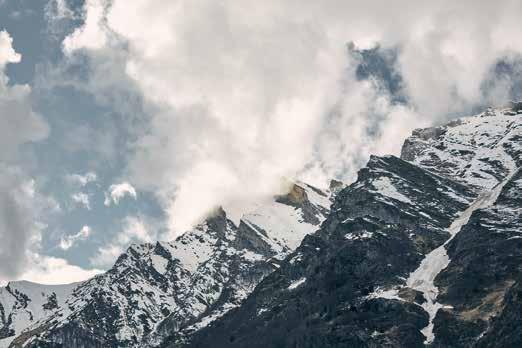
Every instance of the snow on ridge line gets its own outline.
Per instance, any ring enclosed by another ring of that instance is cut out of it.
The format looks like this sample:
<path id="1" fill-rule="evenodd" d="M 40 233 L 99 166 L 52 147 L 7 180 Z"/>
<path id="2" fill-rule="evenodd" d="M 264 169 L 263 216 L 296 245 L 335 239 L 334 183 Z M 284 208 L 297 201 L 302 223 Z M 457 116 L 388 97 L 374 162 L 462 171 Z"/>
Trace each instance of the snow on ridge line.
<path id="1" fill-rule="evenodd" d="M 425 344 L 431 344 L 435 337 L 433 331 L 434 325 L 433 321 L 439 309 L 445 306 L 437 301 L 439 291 L 434 282 L 437 275 L 449 265 L 450 260 L 446 250 L 446 246 L 460 231 L 463 226 L 467 224 L 474 211 L 488 207 L 496 202 L 504 185 L 518 172 L 519 168 L 508 176 L 493 189 L 482 194 L 465 210 L 461 214 L 451 225 L 448 229 L 450 237 L 445 243 L 428 254 L 425 257 L 418 268 L 412 272 L 406 282 L 407 286 L 415 290 L 422 292 L 426 301 L 421 306 L 429 315 L 429 322 L 427 326 L 421 330 L 426 338 Z"/>
<path id="2" fill-rule="evenodd" d="M 491 109 L 482 114 L 460 118 L 440 126 L 414 130 L 411 136 L 407 138 L 403 147 L 401 157 L 413 163 L 451 177 L 471 185 L 478 190 L 491 189 L 498 183 L 498 178 L 492 173 L 500 171 L 505 173 L 517 168 L 513 154 L 522 147 L 513 137 L 522 135 L 521 114 L 514 116 L 495 109 Z M 511 151 L 506 151 L 505 144 L 510 143 Z M 489 116 L 485 120 L 484 115 Z"/>

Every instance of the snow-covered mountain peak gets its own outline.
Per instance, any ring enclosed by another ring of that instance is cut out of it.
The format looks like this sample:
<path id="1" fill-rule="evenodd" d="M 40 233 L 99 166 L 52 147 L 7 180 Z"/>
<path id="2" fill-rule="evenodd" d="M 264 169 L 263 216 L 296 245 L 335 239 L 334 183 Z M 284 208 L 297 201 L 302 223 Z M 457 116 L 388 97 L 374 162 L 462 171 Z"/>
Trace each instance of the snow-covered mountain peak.
<path id="1" fill-rule="evenodd" d="M 241 219 L 239 226 L 240 233 L 256 236 L 258 248 L 279 259 L 284 258 L 287 254 L 295 249 L 306 235 L 314 232 L 325 218 L 330 208 L 332 195 L 329 191 L 323 191 L 302 182 L 295 182 L 287 194 L 276 196 L 273 201 L 258 206 L 252 211 L 244 215 Z"/>
<path id="2" fill-rule="evenodd" d="M 402 149 L 401 158 L 440 174 L 470 184 L 479 191 L 492 188 L 509 173 L 522 164 L 522 114 L 521 103 L 512 103 L 510 107 L 502 109 L 489 108 L 483 113 L 473 116 L 460 118 L 441 126 L 414 130 L 411 137 L 406 140 Z"/>
<path id="3" fill-rule="evenodd" d="M 522 306 L 520 299 L 522 291 L 521 185 L 522 105 L 512 104 L 509 108 L 488 110 L 480 115 L 460 119 L 439 127 L 416 130 L 403 146 L 402 159 L 393 156 L 371 157 L 365 167 L 359 171 L 357 180 L 337 194 L 327 218 L 316 233 L 306 236 L 298 248 L 280 263 L 280 267 L 265 278 L 236 310 L 230 312 L 191 336 L 187 345 L 174 340 L 168 341 L 167 347 L 337 347 L 422 347 L 431 342 L 434 347 L 517 347 L 522 345 L 520 333 Z"/>
<path id="4" fill-rule="evenodd" d="M 238 305 L 254 288 L 261 279 L 278 267 L 278 262 L 295 249 L 306 235 L 315 231 L 328 214 L 331 201 L 331 192 L 323 191 L 301 182 L 289 184 L 289 192 L 260 203 L 242 217 L 238 225 L 233 223 L 222 208 L 218 208 L 201 223 L 172 241 L 160 241 L 155 243 L 133 244 L 121 255 L 110 270 L 70 289 L 69 293 L 65 294 L 54 314 L 34 318 L 33 322 L 23 324 L 4 336 L 19 345 L 44 344 L 41 342 L 65 342 L 72 337 L 85 346 L 132 346 L 153 345 L 172 335 L 182 336 L 206 325 Z M 4 326 L 11 331 L 12 323 L 6 321 Z M 41 331 L 45 331 L 45 335 L 35 336 Z M 92 335 L 93 329 L 98 334 Z"/>
<path id="5" fill-rule="evenodd" d="M 53 288 L 26 282 L 16 282 L 0 289 L 1 347 L 14 346 L 114 347 L 243 346 L 244 342 L 258 347 L 305 345 L 326 346 L 333 341 L 360 347 L 370 343 L 376 346 L 415 346 L 424 340 L 421 332 L 428 324 L 435 340 L 452 338 L 437 330 L 449 327 L 439 315 L 450 316 L 456 323 L 476 312 L 483 321 L 501 310 L 479 304 L 515 283 L 520 262 L 511 260 L 520 248 L 520 201 L 522 146 L 522 103 L 513 103 L 504 109 L 489 109 L 479 115 L 462 118 L 441 126 L 415 130 L 404 144 L 401 159 L 394 156 L 371 156 L 366 166 L 358 172 L 357 181 L 348 186 L 334 180 L 328 190 L 321 190 L 300 181 L 284 182 L 288 192 L 259 201 L 233 222 L 226 209 L 218 208 L 199 224 L 174 240 L 131 245 L 110 270 L 83 283 Z M 441 267 L 449 260 L 447 269 L 437 268 L 429 284 L 440 291 L 426 305 L 422 304 L 423 292 L 408 284 L 407 279 L 431 253 L 444 255 L 446 249 L 448 258 L 434 258 Z M 498 198 L 488 206 L 471 211 L 483 191 L 491 191 L 501 180 L 506 186 L 497 186 Z M 452 309 L 441 307 L 429 317 L 425 309 L 438 302 L 451 304 Z M 477 279 L 485 282 L 490 289 L 472 286 Z M 463 229 L 455 234 L 456 220 Z M 491 269 L 486 275 L 481 273 L 482 268 Z"/>

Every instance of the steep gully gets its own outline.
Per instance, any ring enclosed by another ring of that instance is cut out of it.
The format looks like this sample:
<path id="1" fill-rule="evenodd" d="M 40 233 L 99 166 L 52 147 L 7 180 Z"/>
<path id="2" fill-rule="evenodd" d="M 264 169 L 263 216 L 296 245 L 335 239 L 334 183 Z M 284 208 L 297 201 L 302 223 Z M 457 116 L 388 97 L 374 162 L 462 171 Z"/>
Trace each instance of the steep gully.
<path id="1" fill-rule="evenodd" d="M 439 309 L 445 306 L 437 301 L 439 290 L 435 285 L 434 281 L 438 274 L 448 266 L 450 262 L 446 249 L 446 245 L 454 238 L 461 229 L 469 220 L 474 211 L 485 208 L 495 203 L 503 187 L 520 169 L 514 171 L 492 189 L 483 193 L 465 210 L 460 215 L 450 226 L 448 230 L 450 237 L 444 244 L 427 254 L 417 269 L 411 273 L 406 283 L 408 287 L 421 292 L 426 300 L 421 306 L 429 315 L 429 323 L 422 331 L 426 339 L 425 344 L 433 343 L 434 338 L 433 328 L 434 326 L 433 321 Z"/>

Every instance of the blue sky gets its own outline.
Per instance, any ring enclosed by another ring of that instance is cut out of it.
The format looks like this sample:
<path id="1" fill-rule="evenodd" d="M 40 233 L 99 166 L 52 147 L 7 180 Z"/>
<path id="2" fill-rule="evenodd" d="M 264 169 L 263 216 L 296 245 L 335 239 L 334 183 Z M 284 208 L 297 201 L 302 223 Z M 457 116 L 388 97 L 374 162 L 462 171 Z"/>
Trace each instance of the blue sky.
<path id="1" fill-rule="evenodd" d="M 0 247 L 0 282 L 23 278 L 50 283 L 81 280 L 107 268 L 130 243 L 172 239 L 202 219 L 217 206 L 222 206 L 235 221 L 254 203 L 280 192 L 282 178 L 296 178 L 324 188 L 333 177 L 350 183 L 371 154 L 399 154 L 403 139 L 415 128 L 433 125 L 495 105 L 501 105 L 522 95 L 520 2 L 510 0 L 488 3 L 442 1 L 422 3 L 400 0 L 392 7 L 378 2 L 327 0 L 321 3 L 268 0 L 263 2 L 159 0 L 0 0 L 0 144 L 5 149 L 0 156 L 0 233 L 4 242 Z"/>

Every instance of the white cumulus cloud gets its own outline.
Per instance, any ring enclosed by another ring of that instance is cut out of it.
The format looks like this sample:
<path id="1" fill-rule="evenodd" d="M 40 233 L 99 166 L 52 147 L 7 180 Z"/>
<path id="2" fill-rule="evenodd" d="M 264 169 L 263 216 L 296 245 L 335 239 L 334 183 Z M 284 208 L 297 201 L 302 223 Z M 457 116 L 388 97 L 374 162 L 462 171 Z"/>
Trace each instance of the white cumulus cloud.
<path id="1" fill-rule="evenodd" d="M 317 184 L 335 176 L 348 181 L 371 152 L 398 152 L 401 141 L 413 128 L 439 122 L 450 114 L 467 110 L 479 103 L 482 97 L 481 84 L 495 62 L 502 57 L 522 53 L 520 18 L 522 3 L 512 0 L 503 0 L 493 3 L 470 1 L 398 1 L 388 4 L 381 1 L 268 1 L 140 0 L 88 0 L 84 7 L 85 23 L 64 40 L 64 50 L 72 61 L 77 53 L 91 57 L 92 78 L 101 76 L 101 72 L 123 71 L 124 76 L 109 73 L 98 91 L 101 95 L 111 87 L 125 89 L 131 80 L 144 101 L 149 118 L 147 128 L 132 145 L 132 154 L 127 168 L 132 181 L 138 188 L 155 192 L 162 201 L 174 235 L 191 226 L 217 205 L 240 207 L 248 201 L 276 193 L 281 177 L 301 176 Z M 377 45 L 398 50 L 395 69 L 403 76 L 402 86 L 409 104 L 397 105 L 371 81 L 358 81 L 355 77 L 356 61 L 346 52 L 349 41 L 357 47 L 372 47 Z M 499 101 L 504 93 L 495 91 Z"/>
<path id="2" fill-rule="evenodd" d="M 0 31 L 0 146 L 1 150 L 0 155 L 0 238 L 2 242 L 0 246 L 0 279 L 8 279 L 18 276 L 28 267 L 31 252 L 38 247 L 42 231 L 45 227 L 41 218 L 42 211 L 46 208 L 50 200 L 39 193 L 34 180 L 22 168 L 17 156 L 23 145 L 44 139 L 48 134 L 48 126 L 42 118 L 32 110 L 30 95 L 32 90 L 26 85 L 10 84 L 5 69 L 7 64 L 20 62 L 22 58 L 12 47 L 13 40 L 7 31 Z M 54 207 L 48 211 L 59 209 L 54 201 Z"/>

